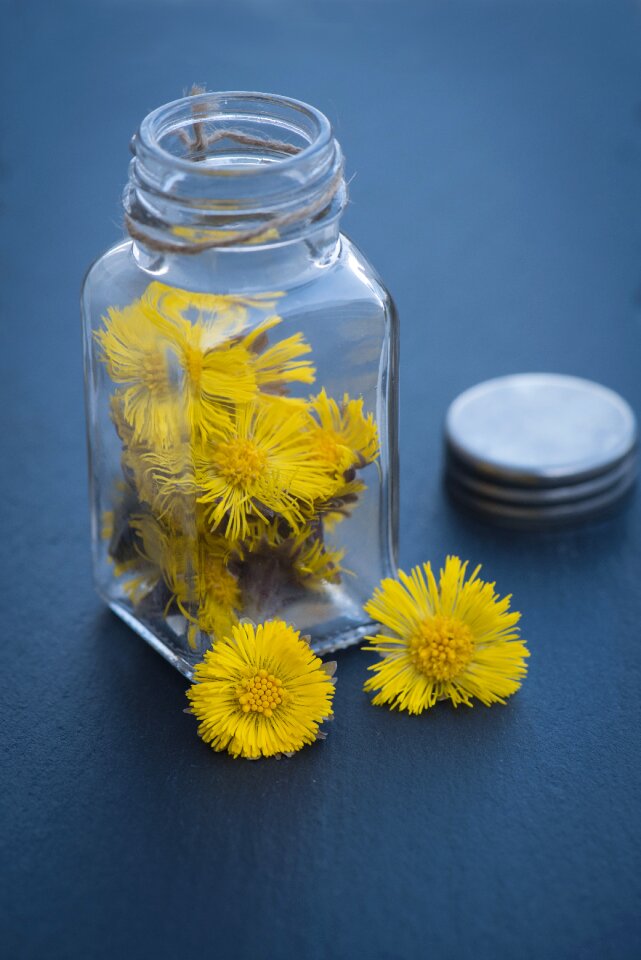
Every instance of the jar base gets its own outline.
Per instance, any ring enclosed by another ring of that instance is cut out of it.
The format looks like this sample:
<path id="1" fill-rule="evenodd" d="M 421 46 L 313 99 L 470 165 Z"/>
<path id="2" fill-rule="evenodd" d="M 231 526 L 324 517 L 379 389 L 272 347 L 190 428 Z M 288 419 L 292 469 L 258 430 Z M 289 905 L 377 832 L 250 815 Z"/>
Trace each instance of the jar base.
<path id="1" fill-rule="evenodd" d="M 159 625 L 155 622 L 153 629 L 146 623 L 144 618 L 134 615 L 126 605 L 112 599 L 108 604 L 111 610 L 166 660 L 188 679 L 192 678 L 196 664 L 202 660 L 202 652 L 197 650 L 190 654 L 185 651 L 183 642 L 173 638 L 170 626 L 165 623 L 161 627 L 163 637 L 158 635 Z M 310 646 L 319 657 L 359 643 L 375 629 L 375 624 L 368 620 L 357 622 L 344 618 L 340 618 L 310 632 Z"/>

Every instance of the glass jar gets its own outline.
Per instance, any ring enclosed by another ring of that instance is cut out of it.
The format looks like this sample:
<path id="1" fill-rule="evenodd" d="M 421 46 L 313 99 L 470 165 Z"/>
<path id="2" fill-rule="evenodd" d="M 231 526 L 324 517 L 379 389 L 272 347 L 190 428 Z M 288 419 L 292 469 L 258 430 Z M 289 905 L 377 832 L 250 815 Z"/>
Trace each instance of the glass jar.
<path id="1" fill-rule="evenodd" d="M 129 238 L 108 250 L 88 271 L 82 292 L 94 571 L 98 591 L 110 607 L 187 676 L 213 641 L 243 617 L 256 621 L 277 616 L 295 624 L 320 654 L 360 640 L 371 626 L 361 607 L 376 583 L 394 571 L 397 518 L 397 322 L 392 301 L 370 264 L 338 228 L 346 197 L 341 149 L 324 114 L 302 103 L 277 96 L 239 93 L 197 93 L 151 112 L 132 141 L 133 158 L 124 203 Z"/>

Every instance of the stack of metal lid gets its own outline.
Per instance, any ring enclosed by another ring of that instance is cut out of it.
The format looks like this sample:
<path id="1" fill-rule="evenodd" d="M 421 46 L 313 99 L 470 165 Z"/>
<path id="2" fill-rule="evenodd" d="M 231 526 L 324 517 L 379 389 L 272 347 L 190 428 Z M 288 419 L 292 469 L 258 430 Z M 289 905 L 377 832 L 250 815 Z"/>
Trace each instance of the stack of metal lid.
<path id="1" fill-rule="evenodd" d="M 584 379 L 552 374 L 523 374 L 486 381 L 462 393 L 449 407 L 445 426 L 447 486 L 455 500 L 498 522 L 521 526 L 545 526 L 577 521 L 607 511 L 633 487 L 637 473 L 637 427 L 634 413 L 624 399 L 610 389 Z"/>

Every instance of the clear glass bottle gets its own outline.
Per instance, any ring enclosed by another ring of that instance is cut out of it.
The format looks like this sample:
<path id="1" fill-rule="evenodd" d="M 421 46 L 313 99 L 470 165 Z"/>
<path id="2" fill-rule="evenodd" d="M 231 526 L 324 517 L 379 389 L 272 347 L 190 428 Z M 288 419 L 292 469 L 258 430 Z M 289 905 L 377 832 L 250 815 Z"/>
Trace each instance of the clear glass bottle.
<path id="1" fill-rule="evenodd" d="M 133 158 L 124 203 L 130 238 L 111 248 L 89 268 L 82 292 L 94 571 L 98 591 L 110 607 L 187 676 L 214 640 L 240 619 L 284 618 L 309 635 L 315 651 L 325 652 L 360 640 L 370 626 L 361 606 L 379 580 L 394 571 L 397 518 L 397 322 L 392 301 L 373 269 L 338 227 L 346 199 L 342 153 L 325 115 L 301 102 L 264 94 L 200 93 L 159 108 L 146 117 L 132 143 Z"/>

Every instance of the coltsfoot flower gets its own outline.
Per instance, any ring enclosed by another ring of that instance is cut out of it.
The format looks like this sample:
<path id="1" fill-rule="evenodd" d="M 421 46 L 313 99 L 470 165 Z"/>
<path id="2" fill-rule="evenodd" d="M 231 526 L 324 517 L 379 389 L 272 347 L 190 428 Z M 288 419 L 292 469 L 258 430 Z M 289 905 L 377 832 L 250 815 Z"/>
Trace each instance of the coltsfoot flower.
<path id="1" fill-rule="evenodd" d="M 279 619 L 256 625 L 244 623 L 232 628 L 231 635 L 218 641 L 195 668 L 193 685 L 187 692 L 192 712 L 200 722 L 197 733 L 217 751 L 228 751 L 232 756 L 252 759 L 293 753 L 322 736 L 319 725 L 331 716 L 334 691 L 333 675 L 335 663 L 322 663 L 296 629 Z"/>
<path id="2" fill-rule="evenodd" d="M 385 628 L 385 632 L 369 637 L 370 646 L 364 648 L 379 653 L 382 659 L 369 668 L 373 673 L 363 686 L 366 691 L 375 692 L 373 703 L 417 714 L 434 705 L 436 701 L 449 699 L 455 707 L 462 703 L 471 707 L 473 697 L 487 705 L 500 702 L 518 690 L 526 673 L 525 659 L 530 655 L 516 627 L 521 614 L 509 610 L 510 596 L 500 599 L 491 584 L 478 579 L 479 567 L 465 580 L 467 565 L 457 557 L 449 556 L 437 583 L 429 563 L 414 568 L 409 575 L 399 570 L 397 580 L 385 579 L 365 606 L 366 613 Z"/>
<path id="3" fill-rule="evenodd" d="M 308 405 L 309 431 L 315 453 L 329 463 L 333 482 L 331 494 L 325 503 L 318 506 L 318 512 L 324 516 L 327 529 L 331 529 L 346 516 L 366 486 L 357 476 L 357 472 L 376 460 L 379 454 L 378 431 L 372 415 L 363 413 L 363 398 L 354 399 L 345 394 L 340 405 L 322 389 L 316 397 L 312 397 Z"/>
<path id="4" fill-rule="evenodd" d="M 260 391 L 286 395 L 290 382 L 314 383 L 315 369 L 307 355 L 312 351 L 300 332 L 269 345 L 269 332 L 283 321 L 278 315 L 270 315 L 246 332 L 250 308 L 265 309 L 273 307 L 279 294 L 259 295 L 253 298 L 193 293 L 152 282 L 139 300 L 122 309 L 110 308 L 95 336 L 101 357 L 113 382 L 119 385 L 116 425 L 123 442 L 145 444 L 155 451 L 170 448 L 181 438 L 187 441 L 229 420 L 228 406 L 253 400 Z"/>
<path id="5" fill-rule="evenodd" d="M 121 310 L 110 308 L 103 320 L 104 327 L 95 333 L 103 361 L 112 380 L 121 387 L 122 417 L 135 442 L 162 449 L 173 446 L 177 438 L 187 437 L 203 424 L 217 424 L 224 415 L 225 403 L 247 402 L 256 394 L 257 386 L 250 351 L 236 343 L 222 342 L 216 329 L 177 318 L 173 322 L 154 310 L 144 297 Z"/>
<path id="6" fill-rule="evenodd" d="M 361 468 L 372 462 L 378 457 L 379 448 L 377 427 L 371 414 L 365 415 L 363 411 L 363 398 L 354 399 L 345 394 L 340 405 L 323 390 L 317 396 L 311 399 L 309 407 L 311 425 L 310 430 L 315 446 L 325 459 L 330 462 L 338 477 L 342 480 L 342 473 L 351 468 Z"/>
<path id="7" fill-rule="evenodd" d="M 305 523 L 304 510 L 313 508 L 314 501 L 326 497 L 332 485 L 326 462 L 313 455 L 308 436 L 305 432 L 303 415 L 294 410 L 286 416 L 280 402 L 247 404 L 239 408 L 232 424 L 211 435 L 196 461 L 196 479 L 202 491 L 197 501 L 208 505 L 208 516 L 213 530 L 226 523 L 225 533 L 231 540 L 247 536 L 250 531 L 250 520 L 256 517 L 265 521 L 278 514 L 288 522 L 293 530 L 299 530 Z"/>

